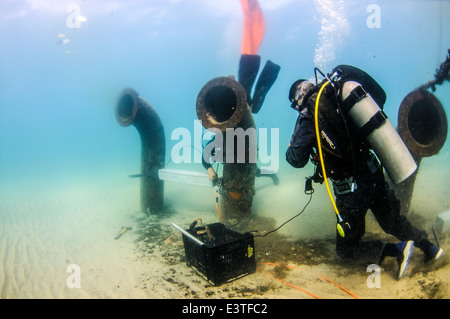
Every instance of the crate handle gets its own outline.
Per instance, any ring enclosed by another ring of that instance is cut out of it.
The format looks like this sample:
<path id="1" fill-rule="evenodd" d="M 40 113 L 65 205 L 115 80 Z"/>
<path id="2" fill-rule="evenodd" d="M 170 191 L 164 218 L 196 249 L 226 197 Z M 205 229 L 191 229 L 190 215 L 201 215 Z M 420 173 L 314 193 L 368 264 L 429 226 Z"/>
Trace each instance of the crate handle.
<path id="1" fill-rule="evenodd" d="M 192 235 L 183 229 L 178 226 L 174 223 L 172 223 L 172 226 L 182 233 L 182 234 L 191 239 L 197 244 L 201 246 L 205 244 L 197 238 Z"/>

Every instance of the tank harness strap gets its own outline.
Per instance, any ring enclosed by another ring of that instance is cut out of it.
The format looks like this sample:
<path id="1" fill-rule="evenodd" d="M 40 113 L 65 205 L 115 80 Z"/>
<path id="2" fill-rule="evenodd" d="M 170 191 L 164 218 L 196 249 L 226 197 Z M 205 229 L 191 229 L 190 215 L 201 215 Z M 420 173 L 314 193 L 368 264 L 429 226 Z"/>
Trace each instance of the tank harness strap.
<path id="1" fill-rule="evenodd" d="M 374 130 L 378 128 L 385 123 L 387 119 L 387 115 L 381 110 L 380 110 L 371 117 L 369 121 L 360 128 L 359 131 L 362 135 L 362 136 L 366 137 L 374 131 Z"/>
<path id="2" fill-rule="evenodd" d="M 386 114 L 381 110 L 380 110 L 371 117 L 369 121 L 360 128 L 359 131 L 362 136 L 366 137 L 376 129 L 386 122 L 387 118 Z M 367 93 L 361 85 L 356 86 L 350 93 L 348 97 L 344 100 L 341 107 L 344 113 L 348 113 L 348 112 L 354 105 L 367 96 Z"/>
<path id="3" fill-rule="evenodd" d="M 354 105 L 367 96 L 367 93 L 361 85 L 358 85 L 357 87 L 352 90 L 347 98 L 342 102 L 342 106 L 341 107 L 343 112 L 346 114 Z"/>

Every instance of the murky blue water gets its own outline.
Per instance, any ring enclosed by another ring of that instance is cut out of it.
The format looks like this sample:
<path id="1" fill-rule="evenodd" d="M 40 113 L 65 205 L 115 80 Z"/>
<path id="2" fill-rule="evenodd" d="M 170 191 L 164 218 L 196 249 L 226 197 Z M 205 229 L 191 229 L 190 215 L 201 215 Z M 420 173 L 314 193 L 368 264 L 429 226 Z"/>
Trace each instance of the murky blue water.
<path id="1" fill-rule="evenodd" d="M 82 251 L 92 246 L 94 255 L 103 250 L 128 213 L 139 210 L 138 180 L 127 179 L 128 174 L 139 173 L 141 145 L 135 127 L 120 127 L 115 118 L 114 111 L 120 92 L 126 87 L 132 87 L 156 109 L 165 127 L 167 149 L 166 162 L 170 161 L 171 150 L 179 141 L 170 138 L 176 128 L 188 128 L 194 145 L 197 95 L 205 83 L 218 76 L 237 75 L 242 41 L 242 11 L 238 0 L 58 0 L 0 0 L 0 187 L 2 204 L 0 237 L 3 241 L 4 263 L 0 265 L 5 276 L 2 297 L 35 296 L 72 297 L 65 287 L 65 266 L 70 261 L 92 269 L 90 258 L 83 264 Z M 266 22 L 265 35 L 258 52 L 261 57 L 261 67 L 269 59 L 281 66 L 281 71 L 260 112 L 254 116 L 257 128 L 278 130 L 278 154 L 280 189 L 274 192 L 259 183 L 255 205 L 266 217 L 273 213 L 284 221 L 304 205 L 298 194 L 303 194 L 304 177 L 312 175 L 312 167 L 297 171 L 285 162 L 285 154 L 297 116 L 287 99 L 291 83 L 300 78 L 313 78 L 316 65 L 326 74 L 339 64 L 353 65 L 371 74 L 387 92 L 387 100 L 384 111 L 396 127 L 398 107 L 405 96 L 419 86 L 433 79 L 435 71 L 444 60 L 450 45 L 450 1 L 390 0 L 351 1 L 259 0 Z M 416 188 L 422 195 L 413 203 L 414 209 L 429 218 L 449 208 L 450 148 L 448 140 L 438 155 L 423 161 Z M 167 190 L 170 203 L 181 211 L 186 208 L 215 218 L 214 191 L 186 193 L 170 184 Z M 437 87 L 435 94 L 450 115 L 450 82 Z M 305 214 L 302 221 L 285 227 L 296 234 L 304 223 L 311 233 L 323 228 Z M 324 191 L 309 216 L 331 208 Z M 30 273 L 41 279 L 52 268 L 60 277 L 37 281 L 37 288 L 27 282 Z M 203 170 L 200 163 L 178 166 L 171 162 L 170 167 Z M 329 234 L 334 235 L 333 213 L 322 212 L 330 220 Z M 78 237 L 86 226 L 95 239 Z M 110 296 L 95 290 L 87 292 L 89 297 Z M 110 176 L 119 176 L 120 185 L 110 185 Z M 68 224 L 79 225 L 68 232 L 59 226 Z M 66 184 L 52 181 L 77 181 L 65 190 Z M 23 240 L 22 228 L 33 229 Z M 101 183 L 87 187 L 92 177 Z M 48 282 L 58 282 L 58 289 L 48 286 Z M 48 190 L 39 188 L 48 182 L 52 185 Z M 20 191 L 9 191 L 14 184 Z M 58 231 L 42 232 L 49 227 Z M 101 284 L 112 281 L 106 278 Z"/>
<path id="2" fill-rule="evenodd" d="M 196 97 L 202 86 L 215 76 L 237 75 L 242 33 L 242 12 L 238 1 L 117 1 L 67 1 L 1 1 L 0 10 L 0 173 L 2 181 L 33 176 L 40 178 L 73 174 L 103 174 L 123 170 L 132 172 L 139 160 L 140 144 L 134 128 L 121 128 L 114 119 L 114 107 L 119 93 L 125 86 L 133 87 L 156 108 L 165 126 L 168 152 L 177 141 L 171 141 L 170 134 L 176 127 L 194 128 Z M 280 167 L 285 166 L 284 155 L 297 115 L 289 106 L 287 95 L 291 83 L 298 78 L 312 77 L 314 65 L 329 73 L 337 64 L 350 64 L 366 70 L 383 86 L 388 96 L 385 110 L 395 127 L 398 107 L 404 96 L 421 84 L 433 79 L 434 71 L 444 59 L 450 44 L 450 1 L 268 1 L 261 0 L 261 5 L 266 19 L 266 32 L 259 51 L 263 64 L 268 58 L 281 66 L 281 71 L 260 113 L 255 116 L 257 127 L 280 128 Z M 449 82 L 437 88 L 436 94 L 449 114 L 450 97 Z M 379 20 L 373 20 L 371 3 L 379 6 Z M 439 156 L 448 159 L 448 142 Z"/>

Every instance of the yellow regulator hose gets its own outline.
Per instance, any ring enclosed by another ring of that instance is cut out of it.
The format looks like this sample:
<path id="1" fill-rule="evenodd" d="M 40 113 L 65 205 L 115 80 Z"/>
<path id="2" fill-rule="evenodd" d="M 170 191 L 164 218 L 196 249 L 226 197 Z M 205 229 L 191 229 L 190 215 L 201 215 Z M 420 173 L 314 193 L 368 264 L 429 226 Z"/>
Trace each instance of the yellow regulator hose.
<path id="1" fill-rule="evenodd" d="M 329 196 L 333 206 L 338 219 L 337 229 L 339 233 L 342 237 L 345 237 L 345 233 L 343 229 L 341 224 L 343 220 L 340 215 L 329 187 L 328 181 L 324 164 L 322 148 L 320 135 L 319 128 L 318 118 L 319 108 L 319 104 L 322 93 L 325 88 L 330 82 L 328 81 L 323 84 L 318 93 L 315 105 L 315 128 L 319 154 L 322 171 L 323 176 L 327 190 Z"/>

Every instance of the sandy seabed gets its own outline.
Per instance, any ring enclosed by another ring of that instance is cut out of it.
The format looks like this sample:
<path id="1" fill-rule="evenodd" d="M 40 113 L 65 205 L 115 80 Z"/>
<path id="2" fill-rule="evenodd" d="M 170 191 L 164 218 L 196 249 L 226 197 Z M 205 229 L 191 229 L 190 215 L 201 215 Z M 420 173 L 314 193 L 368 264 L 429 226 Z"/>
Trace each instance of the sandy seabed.
<path id="1" fill-rule="evenodd" d="M 444 256 L 434 264 L 424 264 L 422 252 L 416 248 L 406 275 L 400 281 L 395 278 L 396 263 L 388 260 L 381 266 L 380 288 L 370 288 L 366 282 L 371 274 L 363 264 L 348 265 L 341 262 L 334 251 L 334 215 L 324 188 L 317 185 L 313 200 L 304 213 L 273 234 L 255 238 L 255 249 L 257 269 L 255 273 L 217 287 L 211 285 L 187 265 L 180 234 L 171 226 L 172 222 L 186 229 L 195 218 L 201 218 L 204 224 L 220 222 L 215 205 L 215 189 L 205 188 L 166 182 L 165 187 L 167 213 L 162 216 L 147 216 L 139 211 L 139 182 L 121 174 L 103 179 L 99 177 L 81 180 L 59 179 L 20 181 L 2 184 L 0 190 L 0 295 L 2 299 L 142 298 L 165 299 L 292 299 L 315 298 L 350 299 L 408 299 L 412 298 L 435 299 L 449 298 L 450 267 L 449 263 L 450 241 L 446 233 L 439 236 L 440 244 L 445 250 Z M 243 227 L 247 230 L 257 230 L 260 235 L 276 227 L 300 211 L 309 198 L 303 192 L 305 171 L 292 170 L 290 174 L 280 174 L 280 185 L 274 186 L 268 178 L 257 178 L 253 214 Z M 417 181 L 410 216 L 411 220 L 429 233 L 431 239 L 435 241 L 432 229 L 436 216 L 449 208 L 448 188 L 449 172 L 440 172 L 423 163 Z M 398 240 L 383 233 L 369 212 L 367 216 L 367 236 L 395 242 Z M 113 239 L 123 226 L 133 227 L 118 239 Z M 77 273 L 80 282 L 72 280 Z M 70 287 L 79 282 L 80 288 Z M 431 179 L 434 187 L 429 187 Z"/>

